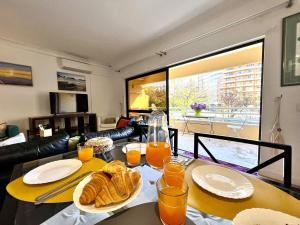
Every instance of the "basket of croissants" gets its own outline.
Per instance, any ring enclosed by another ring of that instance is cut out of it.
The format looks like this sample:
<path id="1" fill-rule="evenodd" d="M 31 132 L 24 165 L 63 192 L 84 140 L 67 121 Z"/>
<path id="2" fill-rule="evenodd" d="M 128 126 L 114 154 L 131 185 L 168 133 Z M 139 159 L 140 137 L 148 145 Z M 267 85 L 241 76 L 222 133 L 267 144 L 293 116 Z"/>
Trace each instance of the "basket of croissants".
<path id="1" fill-rule="evenodd" d="M 84 206 L 91 205 L 96 208 L 100 208 L 102 207 L 109 206 L 123 202 L 130 198 L 135 191 L 139 185 L 141 190 L 141 176 L 139 171 L 132 170 L 127 168 L 123 162 L 116 160 L 114 160 L 103 167 L 101 171 L 96 172 L 92 174 L 90 179 L 83 187 L 79 199 L 79 203 Z"/>

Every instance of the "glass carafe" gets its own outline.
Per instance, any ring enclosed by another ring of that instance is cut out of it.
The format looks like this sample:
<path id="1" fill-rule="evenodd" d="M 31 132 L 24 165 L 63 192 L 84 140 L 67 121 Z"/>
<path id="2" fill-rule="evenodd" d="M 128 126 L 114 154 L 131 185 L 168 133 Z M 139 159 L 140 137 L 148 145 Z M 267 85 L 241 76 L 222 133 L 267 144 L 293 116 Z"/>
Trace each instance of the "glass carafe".
<path id="1" fill-rule="evenodd" d="M 158 169 L 162 169 L 163 167 L 163 160 L 169 156 L 171 155 L 170 141 L 169 136 L 167 121 L 167 117 L 165 113 L 162 111 L 158 111 L 156 110 L 151 113 L 149 118 L 148 121 L 148 134 L 147 138 L 146 157 L 147 163 L 152 167 Z"/>

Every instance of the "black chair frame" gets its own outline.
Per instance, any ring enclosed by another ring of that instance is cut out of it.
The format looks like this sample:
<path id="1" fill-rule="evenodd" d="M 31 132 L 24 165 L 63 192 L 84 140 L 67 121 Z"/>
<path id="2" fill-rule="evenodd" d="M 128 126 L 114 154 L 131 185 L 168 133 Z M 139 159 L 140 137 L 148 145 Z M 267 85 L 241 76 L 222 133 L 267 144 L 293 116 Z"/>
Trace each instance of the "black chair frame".
<path id="1" fill-rule="evenodd" d="M 280 144 L 262 141 L 251 140 L 233 137 L 222 136 L 218 135 L 199 133 L 194 133 L 194 157 L 196 160 L 199 156 L 199 143 L 201 146 L 214 162 L 220 164 L 220 163 L 207 148 L 204 144 L 199 137 L 200 137 L 223 140 L 236 142 L 248 144 L 256 145 L 260 147 L 269 147 L 269 148 L 282 150 L 283 152 L 269 159 L 246 171 L 248 173 L 252 174 L 259 171 L 259 170 L 268 166 L 282 159 L 284 160 L 283 183 L 286 188 L 291 188 L 292 166 L 292 147 L 289 145 Z"/>

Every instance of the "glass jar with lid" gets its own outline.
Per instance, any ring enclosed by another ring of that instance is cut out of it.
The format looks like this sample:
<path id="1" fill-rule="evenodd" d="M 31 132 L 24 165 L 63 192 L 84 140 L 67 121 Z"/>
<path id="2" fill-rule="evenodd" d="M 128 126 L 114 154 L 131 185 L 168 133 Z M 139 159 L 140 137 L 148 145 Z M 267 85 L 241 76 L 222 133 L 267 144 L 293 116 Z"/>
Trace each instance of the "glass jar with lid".
<path id="1" fill-rule="evenodd" d="M 163 167 L 163 160 L 171 155 L 171 151 L 169 135 L 167 120 L 167 118 L 166 114 L 162 111 L 154 110 L 150 115 L 148 121 L 148 134 L 147 138 L 146 157 L 147 163 L 152 167 L 158 169 L 162 169 Z"/>

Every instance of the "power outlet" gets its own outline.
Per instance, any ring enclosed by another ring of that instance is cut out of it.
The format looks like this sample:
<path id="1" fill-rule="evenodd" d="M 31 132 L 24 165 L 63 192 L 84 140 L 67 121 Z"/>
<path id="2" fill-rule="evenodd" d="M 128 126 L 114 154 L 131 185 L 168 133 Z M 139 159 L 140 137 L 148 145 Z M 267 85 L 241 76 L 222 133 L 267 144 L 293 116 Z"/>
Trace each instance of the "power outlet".
<path id="1" fill-rule="evenodd" d="M 300 103 L 299 103 L 297 104 L 296 105 L 296 111 L 300 113 Z"/>

